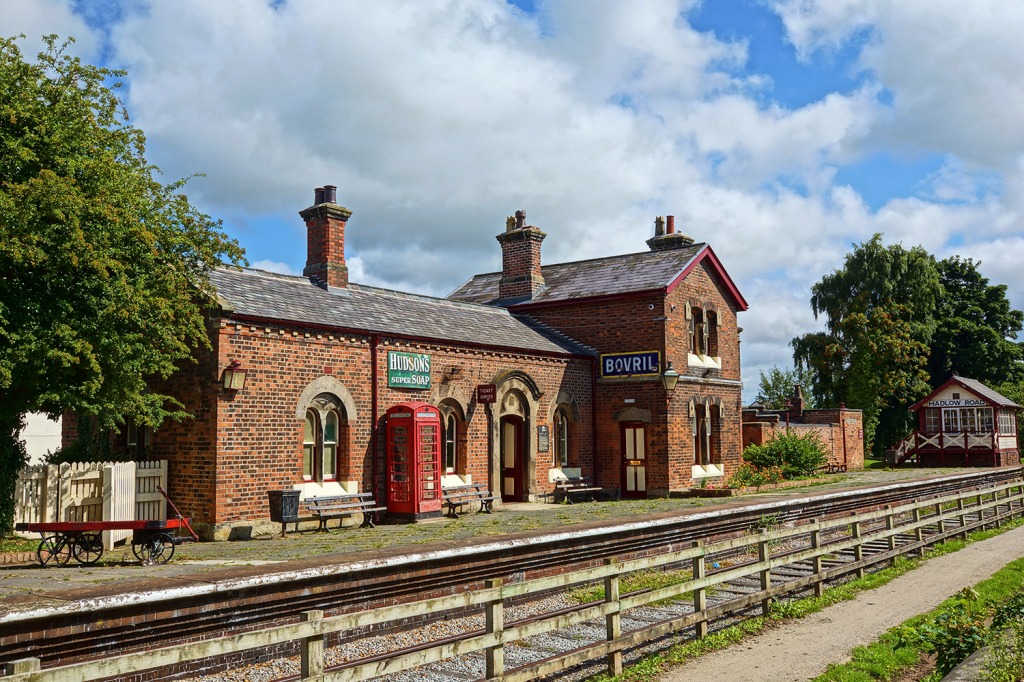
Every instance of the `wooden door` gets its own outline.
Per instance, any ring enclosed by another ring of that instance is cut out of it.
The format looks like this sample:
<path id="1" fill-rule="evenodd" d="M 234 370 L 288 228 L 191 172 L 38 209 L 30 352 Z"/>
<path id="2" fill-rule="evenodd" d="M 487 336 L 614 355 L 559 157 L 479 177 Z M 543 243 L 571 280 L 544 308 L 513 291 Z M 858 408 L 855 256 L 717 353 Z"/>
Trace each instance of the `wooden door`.
<path id="1" fill-rule="evenodd" d="M 644 423 L 622 423 L 621 428 L 622 478 L 622 498 L 646 498 L 646 432 Z"/>
<path id="2" fill-rule="evenodd" d="M 523 483 L 524 475 L 523 430 L 524 420 L 516 416 L 505 416 L 500 419 L 500 452 L 502 476 L 501 497 L 504 502 L 516 502 L 523 501 L 524 497 Z"/>

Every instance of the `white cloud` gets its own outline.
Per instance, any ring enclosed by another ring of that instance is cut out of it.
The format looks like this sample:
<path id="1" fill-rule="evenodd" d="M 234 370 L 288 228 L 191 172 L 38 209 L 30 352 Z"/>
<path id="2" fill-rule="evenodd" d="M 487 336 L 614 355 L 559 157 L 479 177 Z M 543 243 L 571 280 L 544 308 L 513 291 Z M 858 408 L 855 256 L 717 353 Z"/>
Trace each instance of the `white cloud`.
<path id="1" fill-rule="evenodd" d="M 538 17 L 525 14 L 501 0 L 443 0 L 356 2 L 317 0 L 245 4 L 184 0 L 130 4 L 108 29 L 111 61 L 130 70 L 129 110 L 148 138 L 149 156 L 171 179 L 205 172 L 189 184 L 189 194 L 205 211 L 223 219 L 260 267 L 300 273 L 304 263 L 304 231 L 296 212 L 311 203 L 313 186 L 336 184 L 339 201 L 354 211 L 345 240 L 352 281 L 442 295 L 473 274 L 501 267 L 496 235 L 516 208 L 547 233 L 543 260 L 553 262 L 644 250 L 656 214 L 675 214 L 680 231 L 712 244 L 752 306 L 741 320 L 748 392 L 760 369 L 791 364 L 790 338 L 816 327 L 808 305 L 809 286 L 841 264 L 851 246 L 883 231 L 888 241 L 982 258 L 993 282 L 1011 281 L 1023 247 L 1019 217 L 1024 206 L 1024 127 L 1016 122 L 1024 102 L 1024 53 L 1016 48 L 1024 28 L 1024 6 L 999 0 L 882 2 L 877 0 L 793 0 L 776 3 L 794 47 L 808 60 L 853 47 L 868 79 L 852 93 L 833 93 L 799 108 L 764 103 L 767 76 L 747 68 L 747 45 L 696 32 L 684 20 L 697 0 L 541 2 Z M 895 197 L 873 212 L 853 185 L 837 184 L 838 169 L 880 149 L 942 157 L 946 164 L 908 197 Z M 91 54 L 99 52 L 99 37 L 71 12 L 69 2 L 1 0 L 0 30 L 77 35 Z M 1012 289 L 1018 308 L 1024 291 Z"/>

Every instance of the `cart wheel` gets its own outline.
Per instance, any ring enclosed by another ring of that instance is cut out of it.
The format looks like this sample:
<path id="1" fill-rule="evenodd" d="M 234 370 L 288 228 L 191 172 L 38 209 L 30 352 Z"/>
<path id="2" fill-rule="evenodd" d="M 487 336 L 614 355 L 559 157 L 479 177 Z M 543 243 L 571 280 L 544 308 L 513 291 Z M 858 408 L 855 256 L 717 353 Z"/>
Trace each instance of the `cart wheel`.
<path id="1" fill-rule="evenodd" d="M 100 533 L 84 533 L 79 535 L 74 544 L 72 551 L 75 560 L 84 565 L 90 565 L 94 564 L 99 560 L 103 553 L 103 548 L 102 537 Z"/>
<path id="2" fill-rule="evenodd" d="M 175 549 L 173 539 L 169 534 L 163 533 L 159 533 L 151 536 L 144 541 L 141 546 L 142 560 L 144 564 L 163 563 L 167 563 L 173 556 Z"/>
<path id="3" fill-rule="evenodd" d="M 133 554 L 137 560 L 144 563 L 146 554 L 144 550 L 145 542 L 146 541 L 138 543 L 133 542 L 131 545 L 131 549 Z"/>
<path id="4" fill-rule="evenodd" d="M 75 541 L 61 534 L 56 534 L 52 535 L 44 535 L 37 550 L 37 557 L 41 565 L 46 566 L 55 565 L 60 566 L 64 566 L 70 561 L 72 554 L 72 546 Z"/>

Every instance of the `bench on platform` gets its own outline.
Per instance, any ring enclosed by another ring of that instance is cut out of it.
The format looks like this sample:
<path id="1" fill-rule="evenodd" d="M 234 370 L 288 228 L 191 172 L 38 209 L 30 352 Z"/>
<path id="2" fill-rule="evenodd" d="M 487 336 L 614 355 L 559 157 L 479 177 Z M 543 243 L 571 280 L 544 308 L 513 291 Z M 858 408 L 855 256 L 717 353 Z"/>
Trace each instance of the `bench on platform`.
<path id="1" fill-rule="evenodd" d="M 598 486 L 594 486 L 583 478 L 565 478 L 567 479 L 557 481 L 555 487 L 555 503 L 563 501 L 571 505 L 575 500 L 582 499 L 586 501 L 595 501 L 597 497 L 604 489 Z"/>
<path id="2" fill-rule="evenodd" d="M 820 466 L 817 470 L 821 472 L 830 474 L 843 472 L 847 472 L 847 465 L 838 462 L 832 461 Z"/>
<path id="3" fill-rule="evenodd" d="M 335 496 L 314 497 L 306 499 L 306 504 L 310 512 L 318 518 L 319 524 L 316 532 L 330 532 L 327 524 L 330 519 L 339 519 L 338 527 L 341 528 L 341 520 L 359 514 L 363 514 L 363 520 L 360 527 L 367 528 L 375 527 L 379 520 L 380 512 L 386 511 L 387 507 L 378 505 L 374 499 L 372 491 Z"/>
<path id="4" fill-rule="evenodd" d="M 492 504 L 495 499 L 482 483 L 473 483 L 446 487 L 442 489 L 443 495 L 443 503 L 448 510 L 446 516 L 453 518 L 458 518 L 457 509 L 462 509 L 476 502 L 480 503 L 480 512 L 491 514 Z"/>

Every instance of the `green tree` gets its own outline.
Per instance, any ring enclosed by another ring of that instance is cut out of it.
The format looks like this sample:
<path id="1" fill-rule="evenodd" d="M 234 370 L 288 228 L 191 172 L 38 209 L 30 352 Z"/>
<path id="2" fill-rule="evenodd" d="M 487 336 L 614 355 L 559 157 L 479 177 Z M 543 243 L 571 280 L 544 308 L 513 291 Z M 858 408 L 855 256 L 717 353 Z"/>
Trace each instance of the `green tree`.
<path id="1" fill-rule="evenodd" d="M 761 371 L 759 379 L 759 390 L 756 400 L 767 409 L 774 410 L 783 410 L 794 394 L 794 388 L 798 383 L 802 386 L 806 385 L 808 371 L 799 368 L 789 369 L 780 369 L 777 365 L 773 365 L 767 372 Z M 814 404 L 805 396 L 805 408 L 811 408 Z"/>
<path id="2" fill-rule="evenodd" d="M 24 451 L 13 442 L 23 413 L 37 410 L 53 416 L 72 409 L 109 428 L 130 419 L 150 427 L 184 415 L 180 402 L 147 388 L 147 379 L 167 377 L 201 345 L 209 345 L 202 312 L 212 301 L 207 273 L 223 260 L 242 262 L 243 250 L 221 232 L 220 223 L 195 209 L 180 191 L 182 183 L 162 184 L 144 156 L 145 135 L 130 124 L 125 108 L 115 93 L 122 73 L 84 64 L 51 36 L 35 62 L 24 59 L 15 39 L 0 39 L 0 394 L 0 532 L 10 529 L 16 473 L 24 463 Z"/>
<path id="3" fill-rule="evenodd" d="M 938 262 L 940 281 L 944 290 L 939 302 L 937 327 L 932 339 L 928 366 L 931 385 L 937 386 L 954 374 L 976 379 L 990 385 L 1016 381 L 1024 378 L 1024 369 L 1021 345 L 1014 340 L 1024 325 L 1024 313 L 1012 308 L 1006 296 L 1007 285 L 990 285 L 988 279 L 982 276 L 973 260 L 954 256 Z"/>
<path id="4" fill-rule="evenodd" d="M 936 325 L 935 315 L 942 290 L 934 258 L 920 247 L 905 249 L 900 245 L 885 246 L 879 233 L 858 246 L 846 257 L 843 268 L 825 276 L 812 287 L 811 306 L 815 316 L 825 316 L 825 330 L 792 339 L 796 367 L 811 369 L 811 393 L 817 405 L 845 405 L 864 410 L 866 441 L 871 443 L 876 456 L 910 427 L 906 406 L 928 392 L 926 365 L 928 350 Z"/>

